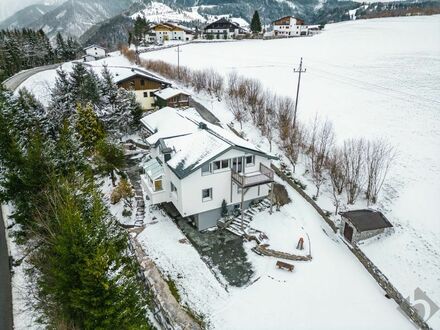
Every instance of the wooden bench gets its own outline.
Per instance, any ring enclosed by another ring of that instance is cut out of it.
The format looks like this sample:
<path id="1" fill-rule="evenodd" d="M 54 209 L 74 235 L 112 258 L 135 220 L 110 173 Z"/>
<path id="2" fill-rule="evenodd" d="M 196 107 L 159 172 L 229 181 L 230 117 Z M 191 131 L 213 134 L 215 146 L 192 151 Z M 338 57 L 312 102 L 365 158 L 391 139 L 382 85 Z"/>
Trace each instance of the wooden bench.
<path id="1" fill-rule="evenodd" d="M 294 267 L 294 265 L 281 261 L 277 261 L 276 264 L 276 266 L 280 269 L 285 269 L 291 272 L 293 271 Z"/>

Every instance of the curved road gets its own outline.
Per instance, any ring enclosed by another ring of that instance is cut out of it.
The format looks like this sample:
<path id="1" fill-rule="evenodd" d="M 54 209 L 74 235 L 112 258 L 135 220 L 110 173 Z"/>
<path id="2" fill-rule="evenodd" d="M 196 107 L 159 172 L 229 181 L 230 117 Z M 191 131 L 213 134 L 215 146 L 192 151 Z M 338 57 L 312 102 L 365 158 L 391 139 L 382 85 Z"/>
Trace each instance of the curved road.
<path id="1" fill-rule="evenodd" d="M 12 303 L 11 282 L 11 275 L 9 267 L 9 258 L 7 245 L 6 238 L 5 223 L 4 222 L 1 207 L 0 209 L 0 329 L 11 330 L 13 329 Z"/>
<path id="2" fill-rule="evenodd" d="M 55 69 L 60 66 L 60 62 L 59 64 L 55 64 L 38 67 L 27 70 L 21 71 L 13 76 L 7 79 L 3 82 L 3 85 L 8 89 L 12 91 L 15 91 L 20 85 L 22 83 L 27 79 L 33 75 L 39 72 Z"/>

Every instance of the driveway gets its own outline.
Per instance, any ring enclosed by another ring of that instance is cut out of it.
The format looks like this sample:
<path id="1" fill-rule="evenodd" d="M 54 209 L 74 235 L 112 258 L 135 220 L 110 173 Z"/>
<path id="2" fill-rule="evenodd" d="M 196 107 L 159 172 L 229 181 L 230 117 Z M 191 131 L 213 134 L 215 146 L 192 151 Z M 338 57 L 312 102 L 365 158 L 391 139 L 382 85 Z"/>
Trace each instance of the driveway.
<path id="1" fill-rule="evenodd" d="M 5 230 L 5 226 L 1 210 L 0 211 L 0 329 L 11 330 L 13 329 L 12 304 L 11 281 L 11 275 L 9 267 L 9 258 L 6 240 Z"/>

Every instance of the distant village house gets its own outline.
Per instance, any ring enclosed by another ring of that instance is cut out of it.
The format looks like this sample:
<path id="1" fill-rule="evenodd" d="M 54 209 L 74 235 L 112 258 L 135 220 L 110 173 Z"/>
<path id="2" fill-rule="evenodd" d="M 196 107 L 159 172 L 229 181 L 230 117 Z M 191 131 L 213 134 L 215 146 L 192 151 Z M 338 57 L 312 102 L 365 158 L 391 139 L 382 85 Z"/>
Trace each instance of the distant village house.
<path id="1" fill-rule="evenodd" d="M 229 39 L 236 38 L 240 36 L 244 36 L 246 33 L 245 29 L 241 27 L 236 23 L 230 21 L 223 17 L 218 20 L 214 22 L 207 25 L 204 29 L 204 37 L 207 39 Z"/>
<path id="2" fill-rule="evenodd" d="M 107 53 L 106 54 L 106 49 L 100 46 L 96 45 L 91 45 L 85 48 L 84 47 L 85 55 L 83 56 L 83 60 L 86 62 L 93 61 L 106 57 Z"/>
<path id="3" fill-rule="evenodd" d="M 162 43 L 165 41 L 175 40 L 180 41 L 191 41 L 195 36 L 195 32 L 190 29 L 176 24 L 170 23 L 160 23 L 153 26 L 149 35 L 149 42 L 153 42 Z"/>
<path id="4" fill-rule="evenodd" d="M 308 35 L 308 26 L 304 24 L 304 20 L 291 16 L 286 16 L 272 22 L 273 32 L 273 36 L 278 37 L 287 37 L 300 36 L 304 36 Z"/>

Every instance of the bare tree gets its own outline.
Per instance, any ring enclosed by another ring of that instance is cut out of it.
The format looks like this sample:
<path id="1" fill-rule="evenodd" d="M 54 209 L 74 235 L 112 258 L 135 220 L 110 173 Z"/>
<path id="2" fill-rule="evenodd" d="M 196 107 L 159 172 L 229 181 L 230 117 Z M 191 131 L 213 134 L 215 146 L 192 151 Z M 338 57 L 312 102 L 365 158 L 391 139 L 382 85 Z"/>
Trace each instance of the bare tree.
<path id="1" fill-rule="evenodd" d="M 261 109 L 264 103 L 262 95 L 262 86 L 260 81 L 255 79 L 251 79 L 245 78 L 242 83 L 244 86 L 244 92 L 246 99 L 246 107 L 251 117 L 253 123 L 256 125 L 258 124 L 258 113 Z"/>
<path id="2" fill-rule="evenodd" d="M 298 161 L 299 155 L 303 147 L 306 133 L 305 134 L 305 129 L 301 123 L 297 122 L 294 128 L 293 126 L 293 122 L 290 122 L 288 135 L 286 140 L 284 144 L 284 149 L 286 157 L 288 158 L 292 165 L 292 172 L 295 173 L 296 169 L 296 165 Z"/>
<path id="3" fill-rule="evenodd" d="M 316 116 L 315 118 L 310 135 L 308 154 L 310 162 L 310 169 L 313 181 L 317 189 L 315 197 L 318 198 L 321 185 L 325 182 L 326 178 L 324 171 L 329 154 L 332 149 L 334 144 L 335 136 L 332 123 L 326 119 L 323 123 Z"/>
<path id="4" fill-rule="evenodd" d="M 339 148 L 335 147 L 331 152 L 328 159 L 327 166 L 331 182 L 332 190 L 332 197 L 333 203 L 335 207 L 335 215 L 337 215 L 340 206 L 342 201 L 341 195 L 345 186 L 346 176 L 343 165 L 342 158 L 342 153 Z"/>
<path id="5" fill-rule="evenodd" d="M 289 137 L 292 123 L 294 107 L 294 102 L 292 98 L 286 97 L 277 97 L 277 101 L 276 101 L 278 109 L 277 114 L 277 121 L 279 132 L 279 138 L 281 142 L 283 148 L 285 148 L 287 142 Z"/>
<path id="6" fill-rule="evenodd" d="M 345 187 L 347 195 L 347 204 L 353 204 L 356 200 L 365 182 L 364 163 L 365 165 L 365 141 L 362 139 L 351 139 L 344 141 L 342 152 L 342 159 L 345 173 L 346 177 Z"/>
<path id="7" fill-rule="evenodd" d="M 262 132 L 262 135 L 266 137 L 269 143 L 271 153 L 272 149 L 272 144 L 274 139 L 276 124 L 276 97 L 270 91 L 266 91 L 264 95 L 264 103 L 263 110 L 259 113 L 259 117 L 258 119 L 260 131 Z"/>
<path id="8" fill-rule="evenodd" d="M 384 140 L 380 139 L 373 141 L 368 141 L 366 145 L 366 151 L 365 149 L 366 158 L 365 162 L 367 179 L 366 196 L 368 203 L 376 203 L 378 195 L 382 187 L 395 156 L 394 148 L 387 142 Z"/>

